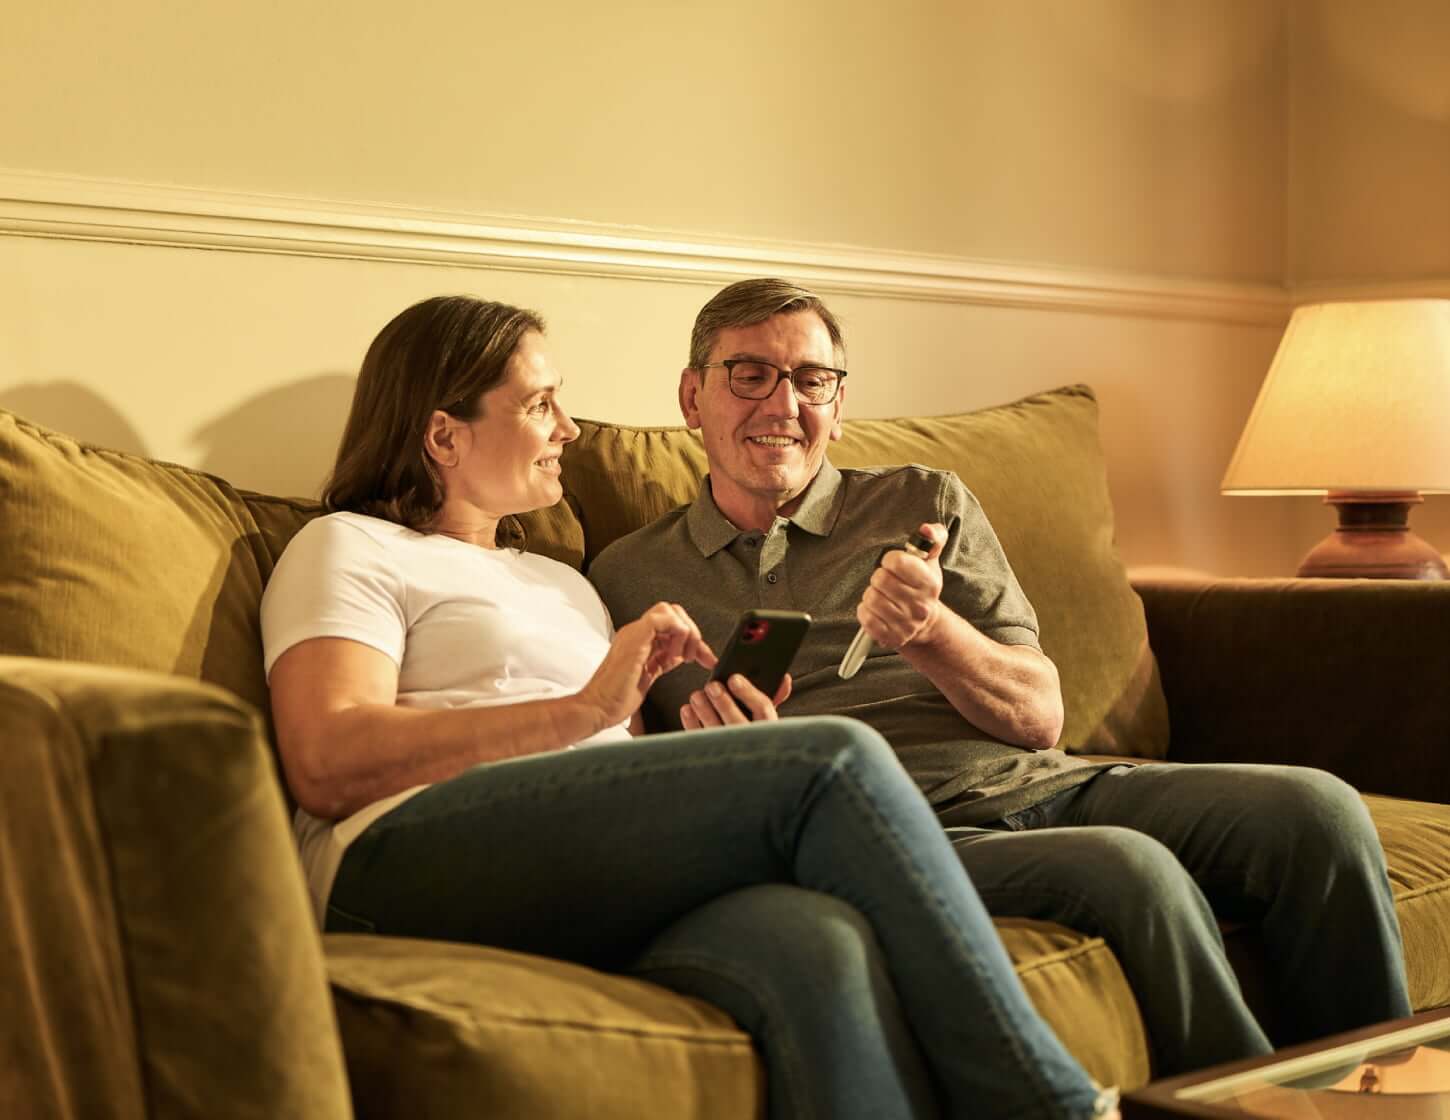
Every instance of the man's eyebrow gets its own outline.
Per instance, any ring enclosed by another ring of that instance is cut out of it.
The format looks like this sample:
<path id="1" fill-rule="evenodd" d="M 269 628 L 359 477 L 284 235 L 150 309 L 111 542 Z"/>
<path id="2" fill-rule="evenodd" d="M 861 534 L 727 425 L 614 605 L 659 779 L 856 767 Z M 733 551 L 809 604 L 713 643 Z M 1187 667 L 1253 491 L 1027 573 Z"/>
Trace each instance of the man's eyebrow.
<path id="1" fill-rule="evenodd" d="M 778 364 L 753 352 L 737 352 L 722 360 L 741 360 L 758 362 L 772 366 L 777 369 L 781 368 Z M 817 360 L 806 360 L 791 369 L 809 368 L 835 369 L 831 363 L 837 359 L 833 356 L 830 362 Z"/>

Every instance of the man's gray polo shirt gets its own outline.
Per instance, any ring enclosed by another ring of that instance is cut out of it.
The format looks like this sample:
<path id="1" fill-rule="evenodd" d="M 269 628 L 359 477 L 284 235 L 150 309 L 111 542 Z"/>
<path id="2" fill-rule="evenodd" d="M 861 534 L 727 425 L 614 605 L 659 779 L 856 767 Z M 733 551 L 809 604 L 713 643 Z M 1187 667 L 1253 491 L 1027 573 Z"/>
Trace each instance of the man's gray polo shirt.
<path id="1" fill-rule="evenodd" d="M 1035 752 L 1001 743 L 967 722 L 929 680 L 897 654 L 877 647 L 851 681 L 840 680 L 836 667 L 858 627 L 855 611 L 883 547 L 899 543 L 923 522 L 944 523 L 950 535 L 942 555 L 943 601 L 985 634 L 1004 644 L 1038 645 L 1037 621 L 978 502 L 952 473 L 913 466 L 841 471 L 826 462 L 792 517 L 778 517 L 768 532 L 740 531 L 718 510 L 706 479 L 696 500 L 608 546 L 587 572 L 619 625 L 633 619 L 658 600 L 682 603 L 714 650 L 722 651 L 741 611 L 750 608 L 804 610 L 815 620 L 792 666 L 794 692 L 782 709 L 782 716 L 834 714 L 859 718 L 883 734 L 948 825 L 992 822 L 1091 778 L 1101 768 L 1055 750 Z M 680 708 L 708 674 L 697 666 L 685 666 L 661 678 L 650 694 L 651 724 L 678 729 Z"/>

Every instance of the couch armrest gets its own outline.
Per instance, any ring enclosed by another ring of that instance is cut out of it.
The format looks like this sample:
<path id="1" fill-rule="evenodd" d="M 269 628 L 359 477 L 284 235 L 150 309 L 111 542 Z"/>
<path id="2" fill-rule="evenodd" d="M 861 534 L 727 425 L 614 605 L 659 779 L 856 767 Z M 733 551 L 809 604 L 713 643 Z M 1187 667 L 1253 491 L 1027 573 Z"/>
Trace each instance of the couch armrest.
<path id="1" fill-rule="evenodd" d="M 1158 661 L 1170 715 L 1170 759 L 1177 761 L 1251 761 L 1312 765 L 1331 771 L 1363 791 L 1450 803 L 1450 583 L 1385 580 L 1270 580 L 1138 577 L 1133 581 L 1144 602 L 1151 644 Z"/>
<path id="2" fill-rule="evenodd" d="M 0 657 L 0 990 L 7 994 L 0 1022 L 0 1114 L 69 1117 L 345 1117 L 351 1113 L 322 957 L 260 720 L 253 710 L 223 690 L 178 677 L 32 658 Z"/>

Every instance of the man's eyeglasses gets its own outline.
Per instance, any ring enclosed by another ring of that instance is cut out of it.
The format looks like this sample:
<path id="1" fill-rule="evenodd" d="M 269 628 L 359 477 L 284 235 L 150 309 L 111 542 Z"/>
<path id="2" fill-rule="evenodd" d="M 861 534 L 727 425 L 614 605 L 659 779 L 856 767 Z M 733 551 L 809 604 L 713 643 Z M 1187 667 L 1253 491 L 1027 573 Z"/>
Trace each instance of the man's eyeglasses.
<path id="1" fill-rule="evenodd" d="M 806 365 L 787 370 L 770 363 L 752 359 L 727 359 L 722 361 L 707 364 L 700 369 L 721 367 L 726 370 L 730 391 L 738 397 L 751 400 L 767 399 L 772 395 L 782 378 L 789 379 L 796 395 L 802 402 L 812 405 L 825 405 L 833 402 L 848 371 L 824 366 Z"/>

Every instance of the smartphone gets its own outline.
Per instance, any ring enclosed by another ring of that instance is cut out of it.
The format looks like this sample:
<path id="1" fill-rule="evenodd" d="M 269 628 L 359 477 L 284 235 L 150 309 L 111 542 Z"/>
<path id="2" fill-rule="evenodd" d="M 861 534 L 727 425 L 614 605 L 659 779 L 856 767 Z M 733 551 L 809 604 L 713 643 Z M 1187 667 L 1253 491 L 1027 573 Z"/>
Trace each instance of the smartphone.
<path id="1" fill-rule="evenodd" d="M 804 612 L 759 609 L 743 611 L 710 679 L 722 682 L 735 673 L 740 673 L 769 698 L 775 695 L 811 623 L 811 616 Z"/>

